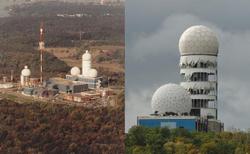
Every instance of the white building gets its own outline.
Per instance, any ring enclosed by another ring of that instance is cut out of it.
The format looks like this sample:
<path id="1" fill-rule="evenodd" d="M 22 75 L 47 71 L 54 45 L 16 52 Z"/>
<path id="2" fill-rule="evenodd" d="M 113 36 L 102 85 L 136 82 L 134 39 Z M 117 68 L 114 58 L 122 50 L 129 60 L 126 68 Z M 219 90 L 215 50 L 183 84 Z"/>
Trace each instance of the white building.
<path id="1" fill-rule="evenodd" d="M 22 69 L 20 77 L 21 85 L 22 86 L 29 86 L 29 81 L 31 73 L 30 68 L 29 70 L 28 66 L 25 66 L 23 70 Z"/>
<path id="2" fill-rule="evenodd" d="M 190 92 L 192 101 L 192 106 L 191 115 L 203 117 L 207 117 L 211 119 L 217 119 L 217 94 L 218 90 L 217 75 L 217 57 L 218 53 L 219 45 L 216 35 L 213 31 L 206 27 L 201 25 L 193 26 L 187 29 L 182 35 L 179 41 L 180 59 L 180 73 L 183 80 L 181 84 L 186 90 Z"/>
<path id="3" fill-rule="evenodd" d="M 73 81 L 79 82 L 83 83 L 88 84 L 89 89 L 95 89 L 99 87 L 100 87 L 100 77 L 98 77 L 98 73 L 96 69 L 92 68 L 92 57 L 88 50 L 82 55 L 82 73 L 80 69 L 81 68 L 75 67 L 74 66 L 71 70 L 71 74 L 70 75 L 66 75 L 66 79 Z"/>

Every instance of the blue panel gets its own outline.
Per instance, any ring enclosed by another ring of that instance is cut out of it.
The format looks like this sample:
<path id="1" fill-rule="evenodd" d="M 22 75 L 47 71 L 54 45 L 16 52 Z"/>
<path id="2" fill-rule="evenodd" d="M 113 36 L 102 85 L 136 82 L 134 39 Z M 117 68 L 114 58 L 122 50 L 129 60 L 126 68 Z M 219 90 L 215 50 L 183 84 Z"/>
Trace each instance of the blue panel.
<path id="1" fill-rule="evenodd" d="M 182 127 L 190 131 L 195 131 L 196 129 L 196 120 L 194 119 L 138 119 L 138 122 L 137 120 L 138 125 L 148 127 L 159 127 L 170 126 L 170 128 L 174 128 L 174 127 L 178 128 L 182 128 Z"/>

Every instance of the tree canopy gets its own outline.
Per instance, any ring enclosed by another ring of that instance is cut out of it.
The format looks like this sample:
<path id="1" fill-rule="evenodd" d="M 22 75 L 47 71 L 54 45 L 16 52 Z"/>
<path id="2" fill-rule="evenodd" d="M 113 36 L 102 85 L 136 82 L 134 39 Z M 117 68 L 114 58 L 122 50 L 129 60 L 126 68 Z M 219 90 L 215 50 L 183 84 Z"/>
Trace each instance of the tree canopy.
<path id="1" fill-rule="evenodd" d="M 141 126 L 133 126 L 126 135 L 125 143 L 126 149 L 126 154 L 198 154 L 196 153 L 205 154 L 244 154 L 250 152 L 250 133 L 246 132 L 217 132 L 219 133 L 211 132 L 190 132 L 183 128 L 172 129 L 164 128 L 149 128 Z"/>

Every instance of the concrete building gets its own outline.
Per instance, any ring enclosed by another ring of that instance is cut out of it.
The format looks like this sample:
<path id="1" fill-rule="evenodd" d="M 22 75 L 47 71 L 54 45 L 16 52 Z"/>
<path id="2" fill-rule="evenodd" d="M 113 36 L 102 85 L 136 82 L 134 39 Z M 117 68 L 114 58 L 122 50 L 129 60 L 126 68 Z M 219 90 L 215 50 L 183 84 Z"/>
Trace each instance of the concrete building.
<path id="1" fill-rule="evenodd" d="M 13 88 L 15 86 L 11 83 L 0 83 L 0 89 L 6 89 Z"/>
<path id="2" fill-rule="evenodd" d="M 27 86 L 29 86 L 29 82 L 31 74 L 31 72 L 29 68 L 27 67 L 29 66 L 25 66 L 23 70 L 21 72 L 20 78 L 20 82 L 22 87 Z"/>
<path id="3" fill-rule="evenodd" d="M 34 91 L 34 88 L 32 87 L 25 87 L 22 92 L 22 94 L 28 96 L 32 96 Z"/>
<path id="4" fill-rule="evenodd" d="M 12 82 L 8 82 L 8 80 L 7 76 L 4 76 L 2 81 L 0 81 L 0 89 L 7 89 L 15 87 L 14 86 Z"/>
<path id="5" fill-rule="evenodd" d="M 88 50 L 82 55 L 82 74 L 79 67 L 73 67 L 70 72 L 72 73 L 70 75 L 66 75 L 66 79 L 72 81 L 77 81 L 82 83 L 87 84 L 89 89 L 93 89 L 100 88 L 101 84 L 101 77 L 98 77 L 98 73 L 96 69 L 92 68 L 92 57 Z"/>
<path id="6" fill-rule="evenodd" d="M 22 93 L 23 95 L 36 97 L 41 98 L 47 98 L 55 96 L 57 94 L 58 94 L 59 91 L 54 89 L 48 89 L 41 87 L 24 87 Z"/>
<path id="7" fill-rule="evenodd" d="M 62 93 L 78 93 L 88 90 L 88 85 L 81 82 L 75 81 L 71 81 L 66 79 L 60 78 L 51 78 L 47 81 L 43 83 L 46 85 L 43 85 L 49 89 L 52 89 L 57 90 Z"/>

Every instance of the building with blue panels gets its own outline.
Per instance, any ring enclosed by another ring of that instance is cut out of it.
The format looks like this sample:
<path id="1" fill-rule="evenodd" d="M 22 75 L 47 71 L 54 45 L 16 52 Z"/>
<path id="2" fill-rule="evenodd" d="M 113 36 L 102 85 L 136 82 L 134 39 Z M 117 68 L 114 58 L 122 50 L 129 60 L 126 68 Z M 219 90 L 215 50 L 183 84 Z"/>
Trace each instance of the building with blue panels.
<path id="1" fill-rule="evenodd" d="M 197 129 L 197 124 L 198 120 L 197 117 L 193 116 L 139 116 L 137 119 L 137 125 L 141 126 L 150 127 L 167 127 L 171 129 L 178 128 L 184 128 L 190 131 L 196 131 Z"/>
<path id="2" fill-rule="evenodd" d="M 138 116 L 137 119 L 137 124 L 138 126 L 151 127 L 149 128 L 158 127 L 167 127 L 171 129 L 179 128 L 183 128 L 188 130 L 191 131 L 199 131 L 208 132 L 206 131 L 220 132 L 224 130 L 224 125 L 220 121 L 212 119 L 206 119 L 195 116 L 163 116 L 155 115 L 152 115 L 148 116 Z"/>
<path id="3" fill-rule="evenodd" d="M 211 119 L 208 117 L 193 116 L 190 114 L 192 104 L 190 95 L 184 88 L 179 85 L 170 83 L 162 86 L 156 90 L 156 91 L 153 95 L 152 99 L 151 104 L 154 114 L 147 116 L 137 116 L 137 125 L 141 126 L 150 127 L 167 127 L 171 129 L 178 128 L 182 128 L 186 129 L 190 131 L 202 131 L 206 132 L 208 131 L 212 131 L 216 132 L 223 131 L 223 124 L 219 121 L 215 119 Z"/>

